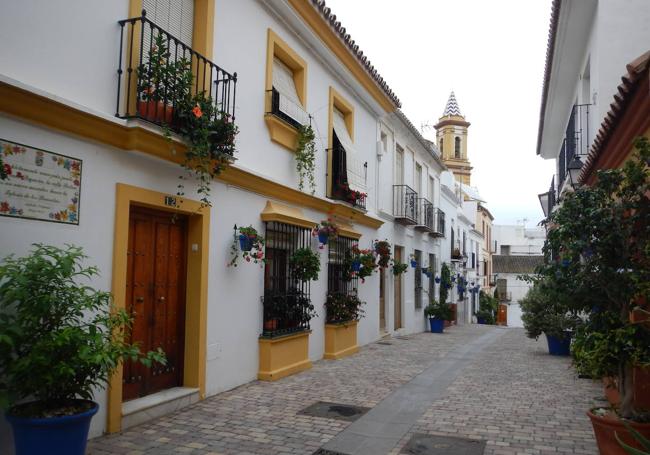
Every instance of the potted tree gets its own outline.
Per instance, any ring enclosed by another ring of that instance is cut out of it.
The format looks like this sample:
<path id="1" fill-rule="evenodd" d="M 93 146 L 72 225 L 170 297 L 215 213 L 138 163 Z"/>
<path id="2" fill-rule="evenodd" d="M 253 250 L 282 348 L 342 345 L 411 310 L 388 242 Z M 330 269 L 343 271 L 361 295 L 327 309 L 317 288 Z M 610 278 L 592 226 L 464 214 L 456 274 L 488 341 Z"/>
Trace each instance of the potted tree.
<path id="1" fill-rule="evenodd" d="M 439 295 L 439 299 L 442 304 L 446 304 L 448 299 L 449 291 L 452 287 L 452 282 L 451 271 L 449 267 L 446 263 L 443 263 L 441 267 L 440 284 Z M 454 313 L 453 305 L 449 305 L 451 312 L 449 319 L 446 320 L 445 324 L 446 326 L 450 325 L 455 320 Z"/>
<path id="2" fill-rule="evenodd" d="M 106 384 L 120 362 L 125 359 L 138 360 L 149 367 L 154 361 L 165 363 L 165 357 L 161 350 L 142 354 L 137 345 L 127 342 L 131 319 L 125 311 L 112 309 L 110 293 L 95 290 L 83 282 L 98 275 L 98 268 L 83 266 L 86 257 L 79 247 L 69 246 L 62 248 L 37 244 L 27 257 L 6 257 L 0 267 L 0 403 L 6 411 L 6 417 L 13 428 L 16 455 L 49 454 L 84 455 L 90 421 L 100 406 L 92 400 L 94 391 Z"/>
<path id="3" fill-rule="evenodd" d="M 424 310 L 424 314 L 429 318 L 430 327 L 432 333 L 443 333 L 444 329 L 444 323 L 451 318 L 452 314 L 451 310 L 447 304 L 442 302 L 437 302 L 433 297 L 431 301 Z"/>
<path id="4" fill-rule="evenodd" d="M 567 302 L 566 295 L 561 295 L 559 284 L 554 274 L 552 277 L 525 277 L 534 283 L 520 303 L 524 327 L 529 338 L 538 339 L 540 335 L 545 334 L 548 346 L 549 354 L 553 355 L 568 356 L 570 351 L 572 335 L 582 322 L 579 316 L 579 308 Z"/>
<path id="5" fill-rule="evenodd" d="M 364 303 L 359 298 L 356 291 L 349 293 L 328 293 L 325 304 L 326 312 L 325 337 L 325 347 L 324 358 L 329 359 L 338 359 L 358 352 L 357 337 L 357 325 L 359 320 L 364 314 L 362 307 Z"/>
<path id="6" fill-rule="evenodd" d="M 620 397 L 620 405 L 613 408 L 593 408 L 588 412 L 601 453 L 614 454 L 625 453 L 615 439 L 616 433 L 625 444 L 640 448 L 626 429 L 625 423 L 647 437 L 650 433 L 650 406 L 637 390 L 648 385 L 635 380 L 640 375 L 634 373 L 650 366 L 650 329 L 644 324 L 630 322 L 630 315 L 640 302 L 647 302 L 650 295 L 650 215 L 650 177 L 648 167 L 650 160 L 650 144 L 646 138 L 636 141 L 638 153 L 626 162 L 622 169 L 600 171 L 593 186 L 579 188 L 564 197 L 563 203 L 550 217 L 551 229 L 548 236 L 554 248 L 557 277 L 569 280 L 574 289 L 573 297 L 588 317 L 580 334 L 578 349 L 573 351 L 576 364 L 584 372 L 595 377 L 604 374 L 614 374 Z"/>

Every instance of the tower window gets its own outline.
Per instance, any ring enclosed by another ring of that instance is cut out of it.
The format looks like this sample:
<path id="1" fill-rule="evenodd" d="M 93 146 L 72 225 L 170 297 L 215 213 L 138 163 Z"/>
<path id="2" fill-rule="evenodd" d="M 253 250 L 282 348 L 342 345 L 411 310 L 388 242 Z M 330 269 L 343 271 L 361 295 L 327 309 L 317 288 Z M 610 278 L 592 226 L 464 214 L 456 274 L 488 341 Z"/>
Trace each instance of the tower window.
<path id="1" fill-rule="evenodd" d="M 443 153 L 443 147 L 444 141 L 441 137 L 440 142 L 440 151 L 439 149 L 441 156 Z"/>
<path id="2" fill-rule="evenodd" d="M 455 158 L 461 158 L 461 141 L 460 137 L 456 137 L 455 140 Z"/>

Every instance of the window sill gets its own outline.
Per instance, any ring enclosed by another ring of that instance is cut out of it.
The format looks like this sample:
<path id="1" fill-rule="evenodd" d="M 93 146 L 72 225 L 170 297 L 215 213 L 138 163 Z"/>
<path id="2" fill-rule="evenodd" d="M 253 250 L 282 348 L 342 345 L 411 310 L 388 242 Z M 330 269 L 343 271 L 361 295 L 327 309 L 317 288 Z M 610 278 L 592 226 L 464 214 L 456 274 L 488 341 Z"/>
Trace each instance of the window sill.
<path id="1" fill-rule="evenodd" d="M 265 122 L 269 131 L 271 140 L 274 142 L 279 144 L 291 151 L 296 152 L 298 141 L 298 130 L 293 126 L 284 121 L 272 114 L 265 114 Z"/>

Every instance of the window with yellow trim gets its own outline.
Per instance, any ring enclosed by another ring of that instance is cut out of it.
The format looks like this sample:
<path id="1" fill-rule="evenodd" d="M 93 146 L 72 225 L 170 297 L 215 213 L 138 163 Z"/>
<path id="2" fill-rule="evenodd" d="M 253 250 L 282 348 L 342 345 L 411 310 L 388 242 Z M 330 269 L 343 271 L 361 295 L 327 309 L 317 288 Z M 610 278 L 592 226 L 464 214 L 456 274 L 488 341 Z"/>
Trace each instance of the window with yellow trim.
<path id="1" fill-rule="evenodd" d="M 291 47 L 274 32 L 269 28 L 268 33 L 267 62 L 265 88 L 266 92 L 265 101 L 265 116 L 267 125 L 270 131 L 272 140 L 290 149 L 296 150 L 297 130 L 301 125 L 308 125 L 310 120 L 309 115 L 306 111 L 306 86 L 307 64 Z"/>

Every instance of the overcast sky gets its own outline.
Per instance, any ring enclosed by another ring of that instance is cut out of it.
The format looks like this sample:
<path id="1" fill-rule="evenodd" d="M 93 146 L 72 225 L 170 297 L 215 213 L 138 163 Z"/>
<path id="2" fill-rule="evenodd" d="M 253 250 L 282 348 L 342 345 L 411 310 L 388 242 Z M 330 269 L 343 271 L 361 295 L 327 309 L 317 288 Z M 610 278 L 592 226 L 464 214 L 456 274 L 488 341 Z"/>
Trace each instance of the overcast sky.
<path id="1" fill-rule="evenodd" d="M 422 123 L 435 124 L 442 113 L 450 92 L 454 89 L 461 111 L 469 122 L 468 156 L 473 167 L 472 184 L 478 188 L 498 224 L 515 224 L 525 218 L 529 227 L 535 225 L 543 216 L 537 195 L 548 190 L 554 170 L 553 162 L 536 157 L 536 142 L 551 0 L 328 0 L 327 4 L 401 100 L 402 109 L 418 128 Z M 435 138 L 434 130 L 424 131 L 425 138 Z"/>

